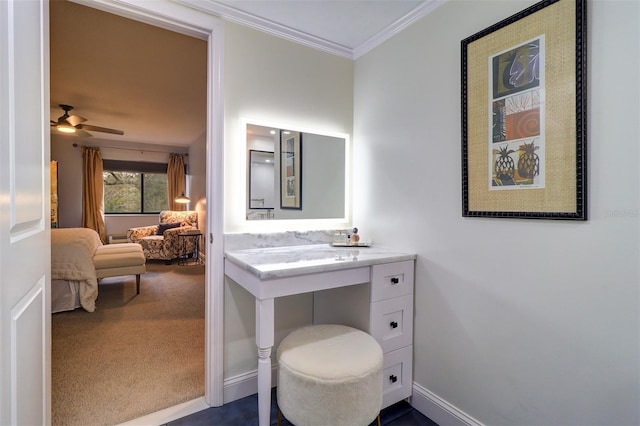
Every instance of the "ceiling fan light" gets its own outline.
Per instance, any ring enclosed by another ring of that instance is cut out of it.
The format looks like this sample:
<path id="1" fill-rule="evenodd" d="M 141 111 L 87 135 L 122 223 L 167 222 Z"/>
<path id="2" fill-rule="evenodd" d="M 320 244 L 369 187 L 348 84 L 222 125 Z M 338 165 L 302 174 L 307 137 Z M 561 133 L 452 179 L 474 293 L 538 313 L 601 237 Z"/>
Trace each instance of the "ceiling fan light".
<path id="1" fill-rule="evenodd" d="M 76 132 L 76 128 L 72 126 L 64 124 L 59 124 L 58 126 L 57 124 L 57 128 L 60 132 L 67 133 L 74 133 Z"/>

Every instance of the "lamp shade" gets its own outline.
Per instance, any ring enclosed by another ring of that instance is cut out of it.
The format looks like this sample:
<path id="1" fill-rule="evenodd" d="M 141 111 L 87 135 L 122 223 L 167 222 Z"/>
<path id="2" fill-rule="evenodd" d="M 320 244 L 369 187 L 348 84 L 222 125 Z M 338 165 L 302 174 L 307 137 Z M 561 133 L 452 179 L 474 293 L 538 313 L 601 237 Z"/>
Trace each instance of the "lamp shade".
<path id="1" fill-rule="evenodd" d="M 183 204 L 186 204 L 190 202 L 190 198 L 189 198 L 185 196 L 184 191 L 179 197 L 175 198 L 175 202 Z"/>

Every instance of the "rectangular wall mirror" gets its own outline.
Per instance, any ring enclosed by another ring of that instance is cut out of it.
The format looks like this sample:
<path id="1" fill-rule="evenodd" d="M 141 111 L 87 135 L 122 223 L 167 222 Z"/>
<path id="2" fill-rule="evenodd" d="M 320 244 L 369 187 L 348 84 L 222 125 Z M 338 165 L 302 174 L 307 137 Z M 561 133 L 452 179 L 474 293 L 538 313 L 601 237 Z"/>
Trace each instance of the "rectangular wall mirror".
<path id="1" fill-rule="evenodd" d="M 347 135 L 325 134 L 297 130 L 291 127 L 269 126 L 247 123 L 246 128 L 247 172 L 247 193 L 246 220 L 338 219 L 346 217 L 348 139 Z"/>

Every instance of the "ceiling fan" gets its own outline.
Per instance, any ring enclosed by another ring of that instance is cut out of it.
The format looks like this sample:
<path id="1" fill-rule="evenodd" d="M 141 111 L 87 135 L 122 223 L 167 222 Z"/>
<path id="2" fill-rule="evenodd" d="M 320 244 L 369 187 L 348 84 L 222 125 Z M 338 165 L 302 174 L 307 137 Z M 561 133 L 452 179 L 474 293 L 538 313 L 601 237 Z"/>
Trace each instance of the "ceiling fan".
<path id="1" fill-rule="evenodd" d="M 57 128 L 60 132 L 72 134 L 83 137 L 91 137 L 93 136 L 86 131 L 92 131 L 120 135 L 124 135 L 124 131 L 91 125 L 89 124 L 82 124 L 88 119 L 77 115 L 69 115 L 69 113 L 74 107 L 69 105 L 61 104 L 58 106 L 64 111 L 63 115 L 59 117 L 57 121 L 51 121 L 51 126 Z"/>

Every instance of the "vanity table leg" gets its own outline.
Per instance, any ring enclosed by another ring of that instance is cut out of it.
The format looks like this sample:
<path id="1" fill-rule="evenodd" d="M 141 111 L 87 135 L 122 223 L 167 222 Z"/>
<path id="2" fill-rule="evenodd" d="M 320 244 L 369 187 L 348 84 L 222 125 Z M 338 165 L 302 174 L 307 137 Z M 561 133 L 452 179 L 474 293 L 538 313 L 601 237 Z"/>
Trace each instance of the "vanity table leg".
<path id="1" fill-rule="evenodd" d="M 259 426 L 268 426 L 270 423 L 271 399 L 271 353 L 274 342 L 274 299 L 256 300 L 256 342 L 258 349 L 258 402 Z"/>

